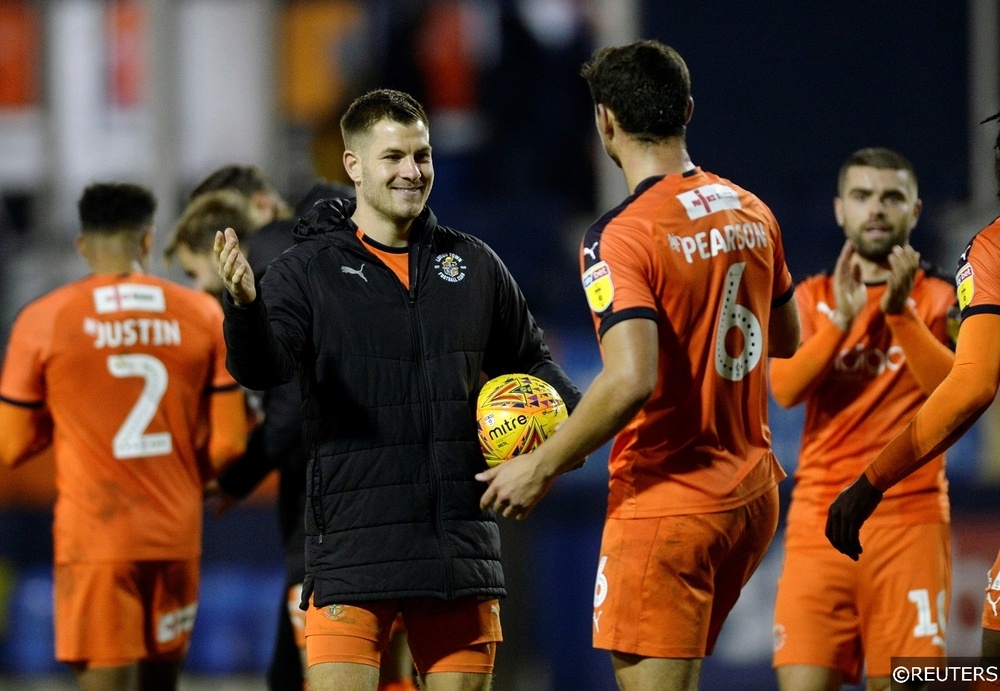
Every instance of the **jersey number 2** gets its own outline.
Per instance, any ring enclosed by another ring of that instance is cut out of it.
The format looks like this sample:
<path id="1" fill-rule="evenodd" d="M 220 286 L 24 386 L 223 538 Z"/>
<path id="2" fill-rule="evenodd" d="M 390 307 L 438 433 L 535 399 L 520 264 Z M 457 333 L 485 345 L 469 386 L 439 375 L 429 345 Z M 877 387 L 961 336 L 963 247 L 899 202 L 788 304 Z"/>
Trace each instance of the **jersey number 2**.
<path id="1" fill-rule="evenodd" d="M 172 448 L 172 439 L 169 432 L 145 433 L 167 388 L 168 378 L 167 369 L 159 359 L 150 355 L 142 354 L 109 355 L 108 368 L 112 375 L 119 378 L 130 377 L 143 377 L 144 385 L 142 392 L 113 439 L 113 456 L 118 459 L 127 459 L 170 454 Z"/>
<path id="2" fill-rule="evenodd" d="M 725 281 L 725 294 L 715 342 L 715 364 L 718 374 L 729 381 L 738 382 L 757 366 L 761 359 L 763 351 L 763 332 L 758 318 L 746 307 L 735 302 L 746 264 L 745 262 L 738 262 L 730 266 Z M 734 356 L 729 354 L 726 345 L 727 336 L 732 328 L 740 329 L 743 339 L 742 351 Z"/>

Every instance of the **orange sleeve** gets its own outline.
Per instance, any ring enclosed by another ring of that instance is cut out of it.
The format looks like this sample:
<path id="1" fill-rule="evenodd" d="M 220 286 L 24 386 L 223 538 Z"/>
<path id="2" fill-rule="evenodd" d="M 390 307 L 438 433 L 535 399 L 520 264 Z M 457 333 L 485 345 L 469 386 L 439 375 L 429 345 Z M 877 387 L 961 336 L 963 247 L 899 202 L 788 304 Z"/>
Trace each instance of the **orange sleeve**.
<path id="1" fill-rule="evenodd" d="M 945 378 L 951 370 L 955 357 L 951 350 L 937 339 L 911 307 L 908 304 L 901 314 L 886 314 L 886 322 L 895 339 L 900 345 L 905 353 L 908 370 L 912 373 L 924 393 L 929 396 Z"/>
<path id="2" fill-rule="evenodd" d="M 211 466 L 210 471 L 214 477 L 233 461 L 242 456 L 246 449 L 248 430 L 247 415 L 242 387 L 237 389 L 216 392 L 212 394 L 210 402 L 210 426 L 208 446 L 208 453 Z"/>
<path id="3" fill-rule="evenodd" d="M 0 400 L 0 461 L 9 467 L 13 467 L 36 454 L 50 444 L 52 439 L 52 422 L 47 412 L 44 408 L 19 406 Z"/>
<path id="4" fill-rule="evenodd" d="M 907 427 L 891 441 L 866 469 L 865 474 L 873 486 L 884 491 L 931 459 L 944 451 L 962 436 L 991 404 L 1000 384 L 1000 350 L 996 346 L 1000 333 L 1000 314 L 982 313 L 971 316 L 963 322 L 959 335 L 954 365 L 946 377 L 930 396 Z"/>
<path id="5" fill-rule="evenodd" d="M 812 336 L 805 341 L 790 359 L 772 359 L 769 366 L 769 374 L 773 398 L 783 407 L 791 407 L 801 402 L 805 397 L 820 381 L 832 362 L 837 349 L 846 336 L 846 332 L 842 331 L 829 319 L 824 319 Z"/>

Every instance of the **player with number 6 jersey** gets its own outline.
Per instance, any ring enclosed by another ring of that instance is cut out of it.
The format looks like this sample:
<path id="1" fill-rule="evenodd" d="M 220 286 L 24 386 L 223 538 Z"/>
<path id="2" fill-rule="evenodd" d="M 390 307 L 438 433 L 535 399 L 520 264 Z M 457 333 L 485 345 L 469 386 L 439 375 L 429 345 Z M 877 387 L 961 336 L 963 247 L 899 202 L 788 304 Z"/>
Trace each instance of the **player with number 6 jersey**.
<path id="1" fill-rule="evenodd" d="M 82 687 L 109 689 L 126 688 L 129 673 L 158 678 L 160 690 L 175 674 L 187 645 L 196 610 L 204 482 L 245 448 L 246 426 L 242 391 L 226 369 L 221 307 L 211 296 L 141 272 L 152 246 L 153 197 L 135 185 L 100 183 L 88 188 L 79 202 L 83 228 L 77 245 L 93 273 L 45 295 L 23 307 L 13 326 L 0 381 L 0 460 L 14 466 L 51 442 L 55 448 L 57 495 L 54 524 L 56 657 L 74 666 Z"/>
<path id="2" fill-rule="evenodd" d="M 583 242 L 582 281 L 599 337 L 623 320 L 646 319 L 657 324 L 659 382 L 651 398 L 617 436 L 611 451 L 608 518 L 643 518 L 734 509 L 773 487 L 784 476 L 771 451 L 767 417 L 766 355 L 764 334 L 772 306 L 791 299 L 792 280 L 785 263 L 779 226 L 769 209 L 755 195 L 716 175 L 695 167 L 680 174 L 652 176 L 641 181 L 630 197 L 588 229 Z"/>
<path id="3" fill-rule="evenodd" d="M 533 452 L 478 475 L 492 484 L 482 502 L 519 518 L 540 498 L 556 475 L 573 467 L 612 436 L 608 509 L 597 571 L 592 620 L 594 646 L 610 651 L 620 689 L 695 689 L 703 656 L 711 653 L 724 620 L 773 539 L 778 517 L 778 483 L 785 475 L 771 450 L 767 416 L 766 358 L 791 356 L 798 344 L 799 325 L 778 222 L 763 201 L 734 183 L 696 167 L 687 154 L 685 132 L 693 107 L 688 69 L 678 52 L 656 41 L 639 41 L 625 46 L 600 49 L 582 69 L 594 100 L 597 129 L 606 153 L 622 170 L 631 196 L 588 229 L 581 247 L 582 281 L 602 350 L 603 368 L 566 422 Z"/>

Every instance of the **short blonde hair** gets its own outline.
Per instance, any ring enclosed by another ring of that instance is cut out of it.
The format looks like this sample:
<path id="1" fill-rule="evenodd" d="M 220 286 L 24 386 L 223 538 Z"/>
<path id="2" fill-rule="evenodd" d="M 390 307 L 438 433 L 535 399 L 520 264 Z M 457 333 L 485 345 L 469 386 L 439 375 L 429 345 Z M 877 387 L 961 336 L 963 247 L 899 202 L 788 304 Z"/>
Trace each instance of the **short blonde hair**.
<path id="1" fill-rule="evenodd" d="M 164 253 L 166 260 L 171 262 L 179 246 L 184 246 L 196 253 L 208 252 L 213 246 L 216 232 L 231 226 L 241 240 L 250 236 L 256 229 L 250 211 L 249 202 L 244 196 L 232 190 L 224 189 L 204 193 L 192 199 L 174 227 L 172 235 Z"/>

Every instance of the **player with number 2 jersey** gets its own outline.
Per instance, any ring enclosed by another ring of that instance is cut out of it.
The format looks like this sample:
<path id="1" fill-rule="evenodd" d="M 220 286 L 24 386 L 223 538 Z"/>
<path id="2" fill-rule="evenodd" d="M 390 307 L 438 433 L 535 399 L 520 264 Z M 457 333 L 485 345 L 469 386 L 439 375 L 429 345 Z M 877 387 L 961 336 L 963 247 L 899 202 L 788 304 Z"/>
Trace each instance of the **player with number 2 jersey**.
<path id="1" fill-rule="evenodd" d="M 0 459 L 14 466 L 51 442 L 54 446 L 57 493 L 54 524 L 56 657 L 75 666 L 79 675 L 92 675 L 142 661 L 178 661 L 185 651 L 197 605 L 197 577 L 201 540 L 202 484 L 224 464 L 242 453 L 247 433 L 242 392 L 226 369 L 221 307 L 211 296 L 132 269 L 133 263 L 143 264 L 151 244 L 151 195 L 137 186 L 101 184 L 88 189 L 80 203 L 84 226 L 79 245 L 93 273 L 49 293 L 23 307 L 13 326 L 0 380 Z"/>

